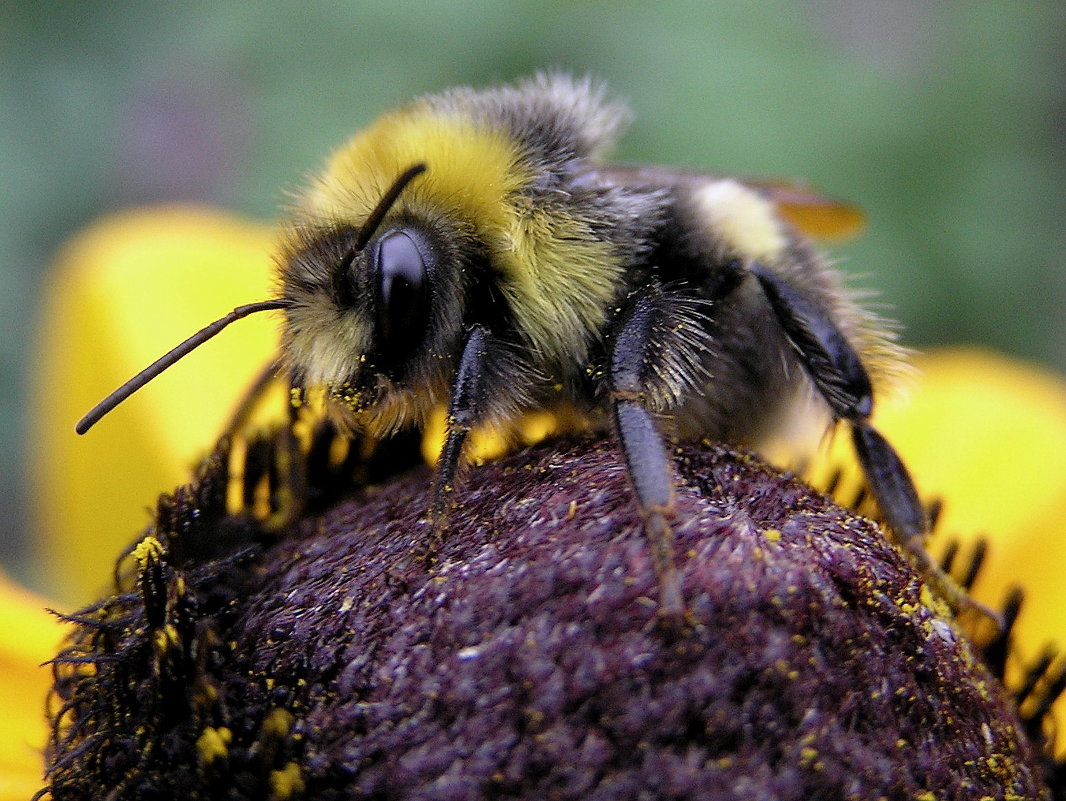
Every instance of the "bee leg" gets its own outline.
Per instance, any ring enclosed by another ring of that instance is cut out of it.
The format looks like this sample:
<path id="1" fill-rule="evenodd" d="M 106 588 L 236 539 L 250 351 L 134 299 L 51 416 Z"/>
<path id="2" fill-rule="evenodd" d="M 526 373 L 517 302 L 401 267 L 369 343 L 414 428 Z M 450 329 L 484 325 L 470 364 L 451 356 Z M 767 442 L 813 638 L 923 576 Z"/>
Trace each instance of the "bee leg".
<path id="1" fill-rule="evenodd" d="M 654 358 L 657 332 L 661 332 L 665 314 L 647 291 L 632 298 L 620 317 L 610 350 L 609 384 L 614 426 L 626 462 L 628 474 L 636 496 L 660 589 L 660 612 L 665 617 L 677 619 L 683 615 L 684 607 L 674 556 L 673 532 L 670 523 L 675 511 L 675 473 L 661 434 L 649 407 L 647 377 Z"/>
<path id="2" fill-rule="evenodd" d="M 892 446 L 869 422 L 873 407 L 872 384 L 859 356 L 827 314 L 793 286 L 770 271 L 756 265 L 751 268 L 769 302 L 777 320 L 813 383 L 829 405 L 835 418 L 845 420 L 850 425 L 853 443 L 867 481 L 884 519 L 925 579 L 954 610 L 974 609 L 997 621 L 997 614 L 972 599 L 931 559 L 924 546 L 924 540 L 930 529 L 929 520 L 907 469 Z"/>
<path id="3" fill-rule="evenodd" d="M 834 417 L 851 425 L 856 449 L 870 487 L 886 520 L 897 536 L 911 549 L 918 547 L 929 527 L 925 513 L 908 472 L 892 447 L 869 423 L 873 405 L 872 386 L 869 376 L 859 356 L 827 314 L 793 286 L 770 271 L 756 265 L 751 268 L 761 287 L 778 322 L 812 382 L 829 405 Z"/>
<path id="4" fill-rule="evenodd" d="M 431 496 L 430 520 L 434 529 L 434 540 L 439 541 L 447 516 L 451 496 L 454 491 L 464 444 L 470 431 L 480 418 L 485 397 L 486 367 L 493 341 L 487 329 L 481 326 L 473 326 L 461 355 L 452 390 L 447 417 L 445 442 L 437 463 Z"/>

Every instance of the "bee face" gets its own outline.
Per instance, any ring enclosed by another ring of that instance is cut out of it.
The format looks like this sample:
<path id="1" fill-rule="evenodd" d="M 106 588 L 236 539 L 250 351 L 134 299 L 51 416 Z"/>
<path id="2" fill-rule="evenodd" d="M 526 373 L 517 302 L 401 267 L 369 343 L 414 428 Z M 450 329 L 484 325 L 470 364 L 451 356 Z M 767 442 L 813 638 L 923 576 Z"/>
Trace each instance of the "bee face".
<path id="1" fill-rule="evenodd" d="M 283 268 L 285 296 L 293 299 L 285 329 L 292 335 L 291 345 L 307 355 L 293 360 L 298 372 L 314 383 L 356 383 L 360 374 L 372 371 L 393 380 L 401 379 L 428 339 L 434 296 L 433 284 L 438 272 L 439 250 L 424 231 L 412 225 L 395 225 L 376 235 L 358 251 L 353 231 L 322 235 L 305 250 L 294 254 Z M 335 357 L 322 359 L 322 351 L 337 344 Z M 314 326 L 314 320 L 328 322 L 327 326 Z"/>
<path id="2" fill-rule="evenodd" d="M 279 267 L 281 294 L 291 302 L 284 314 L 282 360 L 295 388 L 322 388 L 333 401 L 338 418 L 352 427 L 391 431 L 408 424 L 422 422 L 432 407 L 447 396 L 448 374 L 461 341 L 467 279 L 474 270 L 471 255 L 479 251 L 475 243 L 443 215 L 436 218 L 406 209 L 387 215 L 369 237 L 359 228 L 344 223 L 324 227 L 297 221 L 289 228 Z"/>

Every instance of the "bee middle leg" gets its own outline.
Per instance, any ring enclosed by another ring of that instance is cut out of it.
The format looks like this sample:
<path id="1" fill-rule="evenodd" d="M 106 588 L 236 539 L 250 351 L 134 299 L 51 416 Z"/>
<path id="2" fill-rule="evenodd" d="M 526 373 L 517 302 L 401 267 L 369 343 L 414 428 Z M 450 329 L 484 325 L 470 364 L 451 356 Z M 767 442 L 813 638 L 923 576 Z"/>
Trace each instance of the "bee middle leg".
<path id="1" fill-rule="evenodd" d="M 659 585 L 661 614 L 668 618 L 680 618 L 685 612 L 678 573 L 674 560 L 674 540 L 671 520 L 675 513 L 675 471 L 652 411 L 652 379 L 655 361 L 662 346 L 661 337 L 670 331 L 668 313 L 657 286 L 633 295 L 619 318 L 609 353 L 609 389 L 614 428 L 622 449 L 629 477 L 636 496 Z"/>

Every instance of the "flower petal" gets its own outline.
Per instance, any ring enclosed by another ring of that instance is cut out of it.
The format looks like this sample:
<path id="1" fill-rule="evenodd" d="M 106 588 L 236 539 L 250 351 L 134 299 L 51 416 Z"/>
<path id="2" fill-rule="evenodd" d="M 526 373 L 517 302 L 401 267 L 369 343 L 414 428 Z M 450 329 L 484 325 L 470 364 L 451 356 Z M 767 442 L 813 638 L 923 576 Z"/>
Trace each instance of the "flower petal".
<path id="1" fill-rule="evenodd" d="M 213 443 L 240 396 L 270 359 L 276 344 L 275 320 L 261 314 L 242 322 L 152 382 L 81 439 L 73 435 L 73 424 L 95 403 L 183 339 L 236 306 L 271 296 L 272 233 L 268 227 L 207 210 L 174 207 L 124 213 L 102 220 L 72 241 L 61 255 L 48 295 L 41 334 L 33 409 L 32 445 L 41 552 L 40 585 L 62 600 L 83 603 L 101 590 L 116 555 L 148 521 L 146 508 L 157 494 L 187 480 L 189 466 Z"/>
<path id="2" fill-rule="evenodd" d="M 51 669 L 43 663 L 52 658 L 58 651 L 64 628 L 55 617 L 46 611 L 46 601 L 16 584 L 0 571 L 0 620 L 4 621 L 0 641 L 0 801 L 23 801 L 42 787 L 42 754 L 47 738 L 46 696 L 51 685 Z"/>

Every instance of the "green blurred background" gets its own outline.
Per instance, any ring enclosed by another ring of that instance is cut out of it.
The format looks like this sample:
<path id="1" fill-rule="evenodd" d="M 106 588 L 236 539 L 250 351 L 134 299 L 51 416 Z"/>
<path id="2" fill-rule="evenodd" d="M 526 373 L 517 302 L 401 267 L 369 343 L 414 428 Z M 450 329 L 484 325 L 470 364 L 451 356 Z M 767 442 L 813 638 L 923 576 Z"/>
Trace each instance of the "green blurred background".
<path id="1" fill-rule="evenodd" d="M 914 0 L 731 0 L 727 2 L 349 2 L 8 2 L 0 2 L 0 326 L 0 560 L 17 569 L 27 534 L 23 478 L 28 375 L 33 363 L 35 316 L 55 250 L 77 229 L 111 209 L 168 201 L 202 201 L 269 219 L 304 174 L 318 167 L 330 149 L 381 111 L 410 96 L 452 85 L 510 79 L 547 66 L 600 76 L 634 107 L 636 118 L 618 153 L 620 159 L 707 168 L 745 175 L 801 178 L 864 207 L 869 219 L 864 237 L 834 250 L 842 269 L 860 276 L 905 325 L 907 343 L 922 346 L 976 341 L 1065 371 L 1063 302 L 1066 298 L 1066 3 L 995 0 L 961 3 Z"/>

